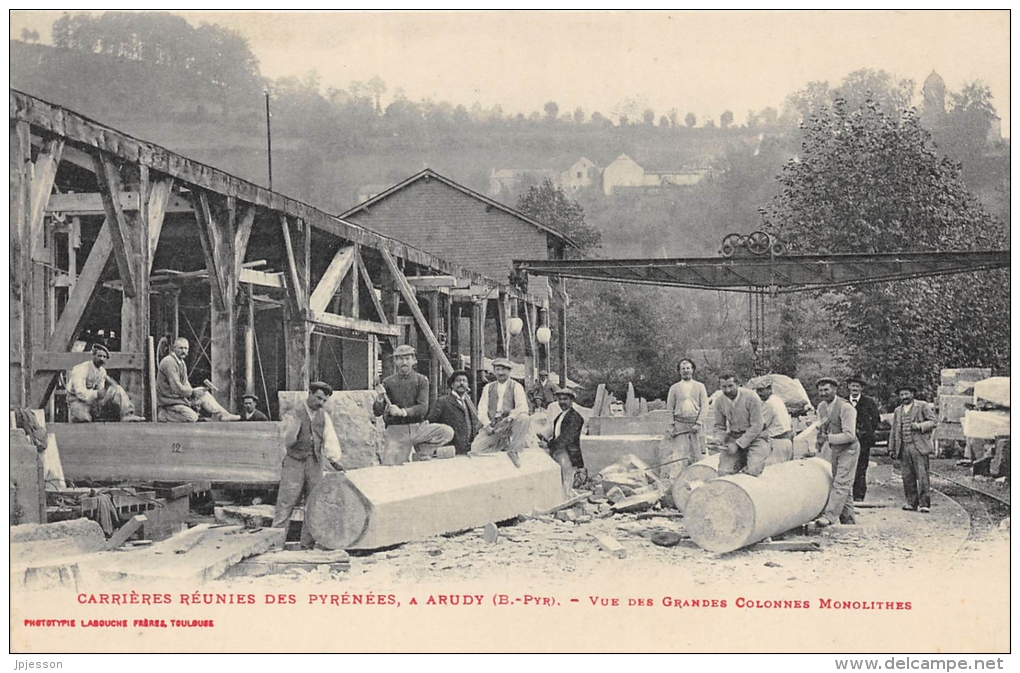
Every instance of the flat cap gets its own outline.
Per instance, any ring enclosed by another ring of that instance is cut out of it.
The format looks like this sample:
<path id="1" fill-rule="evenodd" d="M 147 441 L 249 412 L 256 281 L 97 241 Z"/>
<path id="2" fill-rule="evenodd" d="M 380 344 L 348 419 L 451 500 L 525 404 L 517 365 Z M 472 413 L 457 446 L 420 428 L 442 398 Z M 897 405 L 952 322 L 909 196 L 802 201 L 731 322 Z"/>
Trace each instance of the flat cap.
<path id="1" fill-rule="evenodd" d="M 857 375 L 854 375 L 847 378 L 846 383 L 857 383 L 862 386 L 862 387 L 866 385 L 865 381 L 862 377 Z"/>
<path id="2" fill-rule="evenodd" d="M 512 369 L 512 364 L 510 360 L 506 358 L 496 358 L 493 362 L 493 368 L 502 367 L 508 369 Z"/>
<path id="3" fill-rule="evenodd" d="M 548 376 L 549 372 L 548 371 L 543 369 L 539 372 L 539 376 Z"/>
<path id="4" fill-rule="evenodd" d="M 772 387 L 773 383 L 772 377 L 768 375 L 761 376 L 751 379 L 748 383 L 748 387 L 758 390 Z"/>
<path id="5" fill-rule="evenodd" d="M 314 381 L 309 384 L 309 392 L 314 393 L 321 390 L 328 396 L 332 395 L 333 391 L 332 387 L 328 384 L 324 382 L 320 381 Z"/>
<path id="6" fill-rule="evenodd" d="M 816 388 L 824 384 L 829 384 L 835 387 L 838 387 L 838 382 L 834 378 L 828 377 L 821 377 L 816 382 Z"/>
<path id="7" fill-rule="evenodd" d="M 576 392 L 572 389 L 568 387 L 561 387 L 554 391 L 554 396 L 558 396 L 563 395 L 576 399 Z"/>
<path id="8" fill-rule="evenodd" d="M 255 401 L 255 402 L 259 402 L 259 398 L 256 394 L 248 392 L 243 395 L 242 396 L 242 400 L 247 399 L 251 399 Z"/>
<path id="9" fill-rule="evenodd" d="M 108 348 L 104 345 L 100 343 L 93 343 L 91 350 L 94 352 L 102 352 L 109 356 L 110 352 Z"/>
<path id="10" fill-rule="evenodd" d="M 416 355 L 416 351 L 412 346 L 408 345 L 401 345 L 396 348 L 393 353 L 394 357 L 410 355 Z"/>

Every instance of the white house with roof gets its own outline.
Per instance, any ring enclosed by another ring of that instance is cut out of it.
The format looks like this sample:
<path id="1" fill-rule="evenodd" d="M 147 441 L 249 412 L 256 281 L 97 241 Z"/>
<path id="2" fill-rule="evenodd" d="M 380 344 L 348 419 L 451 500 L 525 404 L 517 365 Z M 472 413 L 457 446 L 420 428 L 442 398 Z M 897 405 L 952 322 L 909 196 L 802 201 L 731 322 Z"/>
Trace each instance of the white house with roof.
<path id="1" fill-rule="evenodd" d="M 562 189 L 568 192 L 575 192 L 581 189 L 589 187 L 597 183 L 599 178 L 600 173 L 598 165 L 593 161 L 585 157 L 581 157 L 570 167 L 565 171 L 560 174 L 559 182 Z"/>
<path id="2" fill-rule="evenodd" d="M 706 177 L 713 175 L 713 170 L 709 168 L 686 168 L 658 170 L 647 170 L 624 153 L 607 166 L 602 173 L 602 182 L 603 192 L 607 195 L 612 195 L 614 190 L 618 188 L 651 188 L 669 185 L 688 186 L 697 184 Z"/>

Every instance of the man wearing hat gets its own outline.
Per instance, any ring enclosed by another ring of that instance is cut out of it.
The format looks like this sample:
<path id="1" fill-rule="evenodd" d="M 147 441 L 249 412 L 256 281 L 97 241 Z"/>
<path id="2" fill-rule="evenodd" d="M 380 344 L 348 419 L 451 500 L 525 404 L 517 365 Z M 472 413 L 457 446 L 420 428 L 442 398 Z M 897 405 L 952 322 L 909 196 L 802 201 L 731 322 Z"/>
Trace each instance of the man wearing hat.
<path id="1" fill-rule="evenodd" d="M 549 374 L 547 370 L 540 370 L 539 377 L 534 387 L 533 397 L 542 399 L 543 404 L 542 409 L 547 409 L 549 405 L 556 401 L 556 393 L 558 388 L 549 378 Z"/>
<path id="2" fill-rule="evenodd" d="M 323 407 L 332 395 L 332 388 L 324 382 L 318 381 L 309 384 L 308 398 L 283 418 L 283 436 L 286 452 L 282 466 L 280 484 L 272 527 L 277 528 L 286 526 L 295 507 L 303 495 L 307 498 L 322 479 L 324 470 L 331 468 L 337 471 L 344 471 L 341 462 L 341 448 L 330 416 Z M 301 547 L 310 550 L 315 544 L 308 526 L 302 525 Z"/>
<path id="3" fill-rule="evenodd" d="M 267 421 L 270 419 L 263 413 L 257 409 L 259 398 L 254 393 L 247 393 L 241 397 L 243 406 L 240 416 L 242 421 Z"/>
<path id="4" fill-rule="evenodd" d="M 577 470 L 584 467 L 580 444 L 580 438 L 584 422 L 583 417 L 573 407 L 576 396 L 575 391 L 569 388 L 557 388 L 555 398 L 560 410 L 545 436 L 539 436 L 540 441 L 549 451 L 551 456 L 561 466 L 561 475 L 565 498 L 569 499 L 573 494 L 573 482 Z"/>
<path id="5" fill-rule="evenodd" d="M 737 385 L 734 373 L 724 373 L 719 376 L 721 394 L 715 401 L 713 405 L 715 419 L 714 424 L 717 439 L 723 448 L 720 454 L 718 474 L 722 476 L 742 472 L 754 476 L 760 476 L 770 452 L 768 444 L 761 436 L 763 427 L 760 398 L 751 390 Z"/>
<path id="6" fill-rule="evenodd" d="M 106 419 L 129 422 L 146 420 L 134 413 L 135 408 L 125 390 L 108 375 L 105 365 L 109 358 L 109 351 L 103 344 L 95 343 L 91 350 L 91 360 L 80 363 L 70 370 L 67 386 L 69 419 L 73 423 L 86 423 Z"/>
<path id="7" fill-rule="evenodd" d="M 428 419 L 430 424 L 438 424 L 449 426 L 454 431 L 453 444 L 458 455 L 466 454 L 470 451 L 471 443 L 481 426 L 478 416 L 469 399 L 470 384 L 468 371 L 459 370 L 451 373 L 447 380 L 447 385 L 451 392 L 438 398 L 429 411 Z"/>
<path id="8" fill-rule="evenodd" d="M 890 456 L 894 459 L 899 457 L 901 462 L 901 471 L 906 501 L 903 510 L 918 510 L 922 513 L 930 512 L 929 458 L 932 451 L 932 436 L 937 423 L 936 416 L 930 405 L 923 401 L 915 399 L 916 389 L 909 385 L 901 385 L 897 390 L 900 402 L 893 415 L 889 442 Z"/>
<path id="9" fill-rule="evenodd" d="M 156 383 L 157 409 L 157 420 L 161 422 L 197 422 L 202 415 L 221 421 L 239 421 L 241 416 L 231 413 L 218 402 L 207 387 L 192 387 L 189 381 L 186 360 L 189 350 L 189 343 L 187 339 L 180 337 L 175 340 L 170 353 L 162 359 L 158 367 Z"/>
<path id="10" fill-rule="evenodd" d="M 821 401 L 816 409 L 820 424 L 815 447 L 820 452 L 823 445 L 828 442 L 831 452 L 832 482 L 827 502 L 822 514 L 815 522 L 817 526 L 824 527 L 836 522 L 851 524 L 855 522 L 851 492 L 859 453 L 859 443 L 856 436 L 856 425 L 857 413 L 853 406 L 837 395 L 838 381 L 824 376 L 815 383 Z"/>
<path id="11" fill-rule="evenodd" d="M 876 434 L 880 420 L 880 412 L 877 401 L 871 397 L 863 394 L 864 380 L 857 375 L 847 380 L 849 394 L 847 400 L 857 410 L 857 435 L 860 445 L 860 449 L 852 494 L 854 501 L 863 501 L 867 493 L 866 475 L 870 458 L 870 450 L 874 446 Z"/>
<path id="12" fill-rule="evenodd" d="M 393 355 L 396 372 L 382 381 L 381 385 L 376 387 L 377 397 L 373 404 L 374 415 L 385 417 L 385 444 L 380 462 L 384 465 L 399 465 L 409 461 L 413 449 L 420 458 L 430 459 L 438 448 L 450 444 L 455 434 L 449 425 L 431 423 L 426 419 L 429 409 L 429 379 L 413 370 L 417 361 L 414 347 L 403 345 L 396 348 Z"/>
<path id="13" fill-rule="evenodd" d="M 792 420 L 784 402 L 778 395 L 773 394 L 773 382 L 771 376 L 766 375 L 753 379 L 749 383 L 749 387 L 753 388 L 762 402 L 763 437 L 770 447 L 770 454 L 764 465 L 767 466 L 793 460 L 793 427 Z"/>
<path id="14" fill-rule="evenodd" d="M 507 358 L 496 358 L 492 364 L 496 379 L 485 386 L 479 399 L 478 410 L 482 428 L 472 443 L 471 454 L 494 453 L 507 450 L 512 461 L 518 463 L 517 456 L 526 444 L 530 421 L 529 410 L 526 392 L 521 384 L 510 378 L 512 364 Z"/>

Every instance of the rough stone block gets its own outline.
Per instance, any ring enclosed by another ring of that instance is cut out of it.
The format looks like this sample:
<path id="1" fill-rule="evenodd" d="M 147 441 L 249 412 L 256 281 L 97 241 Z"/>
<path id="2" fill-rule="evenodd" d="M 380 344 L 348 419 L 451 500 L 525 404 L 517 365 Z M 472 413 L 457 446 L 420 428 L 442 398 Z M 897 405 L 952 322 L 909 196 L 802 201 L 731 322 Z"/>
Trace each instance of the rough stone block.
<path id="1" fill-rule="evenodd" d="M 650 465 L 656 465 L 659 444 L 662 440 L 662 435 L 601 435 L 597 436 L 581 436 L 582 459 L 589 474 L 594 474 L 615 463 L 628 454 L 632 454 L 639 459 Z M 636 420 L 634 419 L 618 419 L 622 420 Z"/>
<path id="2" fill-rule="evenodd" d="M 994 411 L 982 411 L 968 410 L 964 417 L 962 425 L 964 434 L 967 438 L 993 440 L 1001 436 L 1010 436 L 1010 412 Z"/>
<path id="3" fill-rule="evenodd" d="M 993 377 L 975 383 L 973 398 L 974 405 L 983 409 L 999 408 L 1010 409 L 1010 377 Z"/>
<path id="4" fill-rule="evenodd" d="M 939 422 L 947 421 L 956 423 L 960 423 L 966 411 L 966 405 L 971 402 L 972 398 L 965 395 L 946 395 L 938 397 L 939 411 Z"/>

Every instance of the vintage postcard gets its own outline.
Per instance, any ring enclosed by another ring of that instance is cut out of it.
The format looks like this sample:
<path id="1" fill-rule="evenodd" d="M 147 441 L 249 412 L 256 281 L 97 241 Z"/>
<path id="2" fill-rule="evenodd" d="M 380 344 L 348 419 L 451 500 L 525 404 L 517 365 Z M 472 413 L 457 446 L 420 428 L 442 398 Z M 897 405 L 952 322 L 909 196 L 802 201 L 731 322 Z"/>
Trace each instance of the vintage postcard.
<path id="1" fill-rule="evenodd" d="M 980 667 L 1010 649 L 1009 295 L 1010 19 L 1009 11 L 42 12 L 10 13 L 10 647 L 21 663 L 52 653 L 588 652 L 862 654 L 876 668 L 924 668 L 951 652 Z"/>

